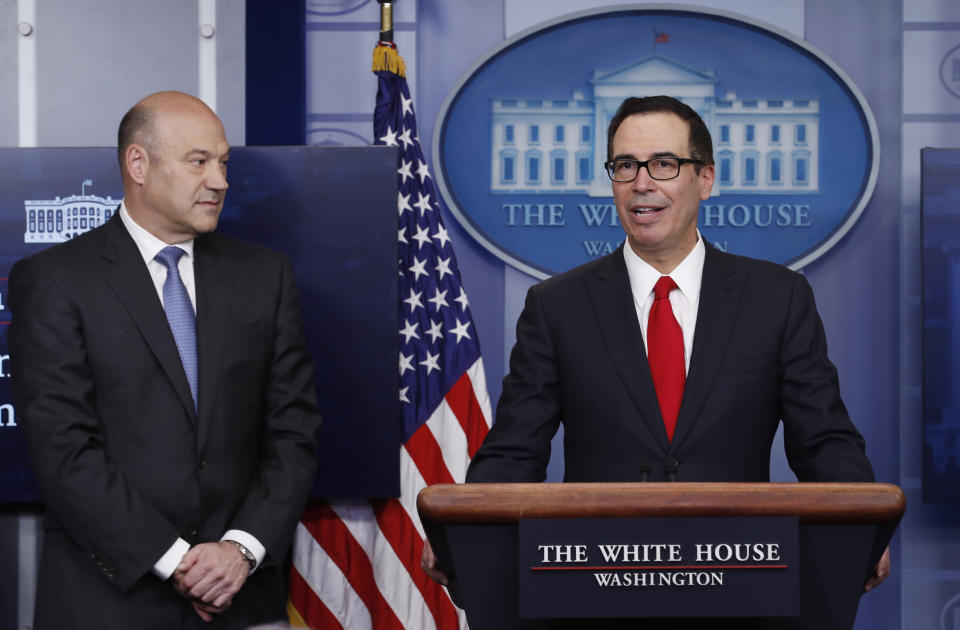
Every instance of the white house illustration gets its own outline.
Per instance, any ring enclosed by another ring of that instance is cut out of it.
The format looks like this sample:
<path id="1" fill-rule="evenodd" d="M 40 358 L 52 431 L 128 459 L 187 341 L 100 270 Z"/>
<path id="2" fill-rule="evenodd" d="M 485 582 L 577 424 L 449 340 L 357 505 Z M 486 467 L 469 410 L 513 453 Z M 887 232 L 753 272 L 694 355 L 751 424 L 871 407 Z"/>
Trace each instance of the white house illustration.
<path id="1" fill-rule="evenodd" d="M 705 121 L 713 137 L 716 178 L 713 194 L 747 194 L 818 193 L 819 101 L 805 98 L 777 99 L 738 98 L 734 92 L 716 96 L 717 80 L 712 70 L 698 70 L 656 54 L 613 70 L 595 70 L 591 79 L 592 99 L 577 90 L 570 99 L 549 100 L 530 98 L 494 99 L 492 105 L 491 191 L 509 193 L 576 193 L 610 197 L 610 183 L 602 167 L 606 157 L 606 128 L 621 102 L 629 96 L 669 94 L 690 105 Z"/>
<path id="2" fill-rule="evenodd" d="M 113 200 L 110 195 L 106 198 L 85 194 L 85 187 L 92 185 L 91 179 L 83 182 L 81 195 L 75 195 L 64 198 L 57 197 L 52 200 L 25 200 L 26 226 L 24 243 L 52 243 L 63 242 L 101 225 L 111 217 L 119 205 L 119 200 Z"/>

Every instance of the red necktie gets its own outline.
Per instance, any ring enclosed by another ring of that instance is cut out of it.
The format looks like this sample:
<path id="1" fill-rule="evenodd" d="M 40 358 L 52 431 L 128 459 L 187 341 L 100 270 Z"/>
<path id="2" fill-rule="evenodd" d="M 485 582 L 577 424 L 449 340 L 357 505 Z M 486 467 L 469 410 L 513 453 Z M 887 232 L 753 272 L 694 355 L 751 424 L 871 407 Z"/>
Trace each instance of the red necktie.
<path id="1" fill-rule="evenodd" d="M 685 363 L 682 331 L 673 313 L 669 297 L 671 291 L 678 288 L 673 279 L 668 276 L 662 276 L 657 282 L 654 288 L 655 299 L 649 314 L 647 334 L 648 360 L 655 389 L 667 433 L 668 439 L 672 441 L 683 394 L 685 379 Z"/>

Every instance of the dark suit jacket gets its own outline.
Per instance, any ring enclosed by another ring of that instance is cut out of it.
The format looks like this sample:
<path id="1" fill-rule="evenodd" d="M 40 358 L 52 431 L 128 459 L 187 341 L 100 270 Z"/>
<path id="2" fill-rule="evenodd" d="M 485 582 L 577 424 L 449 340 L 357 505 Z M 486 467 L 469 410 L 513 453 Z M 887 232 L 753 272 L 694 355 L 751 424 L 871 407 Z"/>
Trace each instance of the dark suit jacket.
<path id="1" fill-rule="evenodd" d="M 194 241 L 199 367 L 199 414 L 194 405 L 175 343 L 152 280 L 133 240 L 117 215 L 104 226 L 16 263 L 8 281 L 13 321 L 9 333 L 15 399 L 30 452 L 33 471 L 47 505 L 38 592 L 36 628 L 122 628 L 239 627 L 284 616 L 285 576 L 281 570 L 316 469 L 316 433 L 320 421 L 314 389 L 312 364 L 306 350 L 297 295 L 289 264 L 284 255 L 212 233 Z M 267 561 L 248 580 L 230 609 L 211 626 L 203 624 L 186 601 L 151 573 L 152 566 L 180 535 L 191 544 L 216 540 L 231 527 L 251 533 L 267 548 Z"/>
<path id="2" fill-rule="evenodd" d="M 651 378 L 622 250 L 531 287 L 517 326 L 517 338 L 492 429 L 471 463 L 467 482 L 532 482 L 544 480 L 552 436 L 564 422 L 565 481 L 666 481 L 672 476 L 679 481 L 768 481 L 771 442 L 782 418 L 788 462 L 801 481 L 873 481 L 873 473 L 864 453 L 864 442 L 850 421 L 839 392 L 836 370 L 828 359 L 825 337 L 810 287 L 801 275 L 770 263 L 722 253 L 706 243 L 706 255 L 691 359 L 674 439 L 668 441 Z"/>

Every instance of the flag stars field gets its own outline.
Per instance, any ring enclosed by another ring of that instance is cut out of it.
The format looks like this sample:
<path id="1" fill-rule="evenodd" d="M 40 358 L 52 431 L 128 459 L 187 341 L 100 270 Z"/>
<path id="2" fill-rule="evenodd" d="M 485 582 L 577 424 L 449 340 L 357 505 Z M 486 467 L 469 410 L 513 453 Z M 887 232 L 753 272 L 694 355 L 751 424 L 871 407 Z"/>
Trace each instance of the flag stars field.
<path id="1" fill-rule="evenodd" d="M 409 202 L 411 194 L 405 195 L 404 196 L 402 192 L 398 192 L 398 216 L 402 216 L 404 211 L 408 211 L 412 212 L 412 208 Z"/>
<path id="2" fill-rule="evenodd" d="M 404 300 L 403 301 L 409 305 L 412 314 L 417 308 L 421 308 L 425 305 L 421 302 L 422 292 L 416 292 L 411 287 L 409 297 Z"/>
<path id="3" fill-rule="evenodd" d="M 451 259 L 438 257 L 438 261 L 435 270 L 439 276 L 438 280 L 443 280 L 445 275 L 452 275 L 452 270 L 451 272 L 450 265 Z"/>
<path id="4" fill-rule="evenodd" d="M 408 149 L 414 144 L 415 140 L 411 138 L 411 129 L 407 128 L 404 128 L 403 131 L 397 139 L 404 145 L 404 150 Z"/>
<path id="5" fill-rule="evenodd" d="M 412 161 L 402 160 L 401 162 L 401 166 L 398 170 L 398 174 L 401 178 L 401 184 L 405 182 L 409 178 L 413 177 L 411 170 L 412 165 Z"/>
<path id="6" fill-rule="evenodd" d="M 438 225 L 438 230 L 436 234 L 431 235 L 431 238 L 440 242 L 440 248 L 443 248 L 450 240 L 448 234 L 446 230 L 442 225 Z"/>
<path id="7" fill-rule="evenodd" d="M 468 321 L 461 323 L 458 318 L 456 321 L 458 325 L 454 328 L 449 330 L 450 333 L 455 334 L 457 338 L 456 340 L 458 344 L 464 337 L 470 340 L 470 336 L 466 329 L 471 323 Z"/>
<path id="8" fill-rule="evenodd" d="M 441 308 L 449 306 L 449 304 L 446 300 L 447 290 L 441 291 L 438 287 L 433 298 L 429 298 L 427 301 L 433 303 L 435 312 L 439 312 Z"/>
<path id="9" fill-rule="evenodd" d="M 433 354 L 428 351 L 427 356 L 425 360 L 419 362 L 419 364 L 425 366 L 426 370 L 426 374 L 429 375 L 432 370 L 440 371 L 440 367 L 438 363 L 439 357 L 439 353 Z"/>
<path id="10" fill-rule="evenodd" d="M 430 178 L 429 168 L 427 164 L 422 161 L 418 161 L 418 167 L 416 172 L 420 178 L 421 184 L 425 183 L 425 179 Z"/>
<path id="11" fill-rule="evenodd" d="M 385 135 L 378 139 L 387 146 L 398 146 L 397 135 L 390 126 L 388 126 Z"/>
<path id="12" fill-rule="evenodd" d="M 418 245 L 418 250 L 422 248 L 424 244 L 429 243 L 430 239 L 429 232 L 429 228 L 417 225 L 417 230 L 416 234 L 412 236 L 413 240 L 417 241 Z"/>
<path id="13" fill-rule="evenodd" d="M 442 327 L 442 322 L 433 320 L 431 320 L 431 326 L 429 330 L 427 330 L 425 334 L 431 336 L 431 343 L 436 343 L 438 339 L 443 338 Z"/>
<path id="14" fill-rule="evenodd" d="M 405 322 L 406 326 L 400 330 L 400 334 L 405 337 L 405 343 L 409 344 L 412 337 L 413 338 L 420 339 L 420 337 L 416 330 L 419 326 L 419 322 L 411 322 L 408 320 Z"/>
<path id="15" fill-rule="evenodd" d="M 399 356 L 399 366 L 400 376 L 402 377 L 406 371 L 410 371 L 414 370 L 412 360 L 413 362 L 414 355 L 406 355 L 401 352 Z"/>
<path id="16" fill-rule="evenodd" d="M 414 281 L 418 280 L 421 275 L 428 275 L 428 273 L 425 269 L 425 267 L 427 260 L 425 259 L 421 261 L 415 257 L 414 260 L 414 264 L 408 267 L 408 271 L 414 274 Z"/>
<path id="17" fill-rule="evenodd" d="M 401 94 L 400 96 L 402 113 L 404 117 L 413 115 L 412 98 L 408 98 Z"/>
<path id="18" fill-rule="evenodd" d="M 429 193 L 425 195 L 420 191 L 417 202 L 413 205 L 421 211 L 421 217 L 428 211 L 432 211 L 433 209 L 430 203 L 430 197 Z"/>
<path id="19" fill-rule="evenodd" d="M 466 311 L 469 303 L 466 293 L 461 286 L 460 295 L 454 300 L 461 304 L 461 311 Z"/>

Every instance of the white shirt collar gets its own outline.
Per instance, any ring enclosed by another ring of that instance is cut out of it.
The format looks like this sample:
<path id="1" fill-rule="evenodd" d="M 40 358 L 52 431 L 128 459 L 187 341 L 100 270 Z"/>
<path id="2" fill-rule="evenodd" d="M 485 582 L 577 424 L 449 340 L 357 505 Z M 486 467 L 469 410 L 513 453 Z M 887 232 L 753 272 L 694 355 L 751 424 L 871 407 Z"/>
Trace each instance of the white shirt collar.
<path id="1" fill-rule="evenodd" d="M 162 241 L 134 221 L 125 206 L 125 201 L 121 201 L 120 210 L 120 217 L 125 227 L 135 242 L 145 262 L 149 264 L 161 250 L 169 245 Z M 188 259 L 192 259 L 193 255 L 194 238 L 172 244 L 182 249 L 186 252 Z"/>
<path id="2" fill-rule="evenodd" d="M 705 258 L 705 248 L 702 237 L 697 230 L 697 241 L 694 247 L 683 260 L 669 275 L 676 283 L 682 293 L 692 305 L 698 304 L 702 279 L 702 275 Z M 632 292 L 635 298 L 642 303 L 653 292 L 653 288 L 659 278 L 663 275 L 633 251 L 628 241 L 625 241 L 623 250 Z"/>

